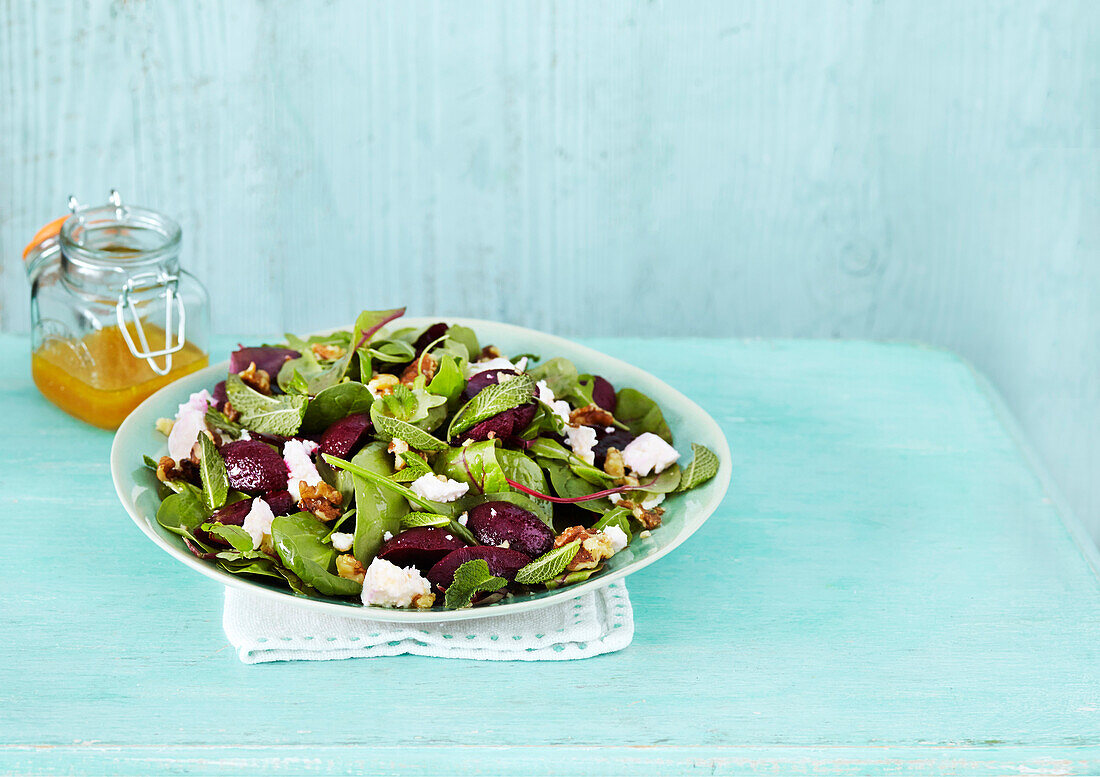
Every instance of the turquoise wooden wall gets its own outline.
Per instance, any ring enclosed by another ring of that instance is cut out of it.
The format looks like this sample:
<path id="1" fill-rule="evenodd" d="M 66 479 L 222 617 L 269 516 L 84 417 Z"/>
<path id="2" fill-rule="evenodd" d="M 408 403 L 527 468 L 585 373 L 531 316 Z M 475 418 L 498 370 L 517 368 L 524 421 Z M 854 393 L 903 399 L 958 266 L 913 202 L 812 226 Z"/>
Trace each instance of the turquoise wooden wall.
<path id="1" fill-rule="evenodd" d="M 210 285 L 218 331 L 262 334 L 343 323 L 361 308 L 408 303 L 413 310 L 500 318 L 568 334 L 719 335 L 904 338 L 956 349 L 993 378 L 1093 533 L 1100 537 L 1100 206 L 1100 3 L 1085 0 L 732 2 L 290 2 L 251 0 L 188 2 L 0 0 L 0 329 L 26 330 L 28 303 L 19 250 L 38 225 L 61 211 L 67 194 L 100 199 L 114 185 L 128 198 L 178 215 L 186 230 L 188 263 Z"/>

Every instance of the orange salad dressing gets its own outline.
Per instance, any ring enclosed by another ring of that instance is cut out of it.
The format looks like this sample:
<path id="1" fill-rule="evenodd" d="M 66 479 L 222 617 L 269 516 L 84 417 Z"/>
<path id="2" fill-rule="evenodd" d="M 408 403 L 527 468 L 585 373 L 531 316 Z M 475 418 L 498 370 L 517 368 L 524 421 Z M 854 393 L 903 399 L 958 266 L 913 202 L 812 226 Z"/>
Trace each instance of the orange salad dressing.
<path id="1" fill-rule="evenodd" d="M 32 374 L 35 383 L 44 396 L 70 414 L 93 425 L 106 429 L 115 429 L 137 405 L 161 387 L 208 364 L 208 356 L 188 341 L 182 350 L 172 354 L 172 368 L 166 376 L 157 375 L 144 359 L 138 359 L 132 355 L 118 326 L 111 326 L 89 334 L 77 343 L 56 339 L 47 341 L 32 356 Z M 150 351 L 164 348 L 165 334 L 163 329 L 147 323 L 143 323 Z M 155 359 L 158 365 L 163 365 L 165 356 Z M 132 327 L 129 332 L 137 344 L 137 338 Z"/>

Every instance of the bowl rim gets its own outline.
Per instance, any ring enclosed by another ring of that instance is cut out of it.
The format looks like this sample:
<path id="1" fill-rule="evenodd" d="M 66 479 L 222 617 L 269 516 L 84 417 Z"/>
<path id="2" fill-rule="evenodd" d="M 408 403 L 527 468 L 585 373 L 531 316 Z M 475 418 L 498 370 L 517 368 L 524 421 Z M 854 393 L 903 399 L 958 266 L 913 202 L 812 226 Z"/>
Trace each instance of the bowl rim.
<path id="1" fill-rule="evenodd" d="M 112 441 L 110 465 L 115 491 L 127 512 L 140 530 L 164 551 L 198 572 L 224 585 L 287 604 L 306 608 L 318 613 L 386 622 L 431 623 L 478 619 L 522 613 L 565 602 L 604 587 L 650 565 L 682 545 L 714 514 L 726 495 L 732 475 L 731 453 L 724 432 L 715 419 L 694 401 L 659 378 L 634 365 L 558 335 L 502 322 L 453 316 L 416 316 L 399 318 L 399 323 L 420 326 L 442 321 L 475 329 L 487 326 L 505 330 L 518 338 L 533 335 L 563 343 L 578 357 L 611 363 L 618 374 L 637 377 L 644 384 L 657 384 L 661 390 L 709 426 L 721 449 L 713 451 L 719 457 L 719 471 L 706 487 L 710 493 L 694 511 L 703 515 L 693 526 L 688 526 L 669 544 L 606 573 L 537 598 L 506 600 L 487 607 L 475 607 L 458 610 L 416 611 L 347 604 L 298 596 L 292 592 L 276 590 L 225 572 L 190 553 L 180 542 L 178 546 L 159 534 L 137 508 L 127 491 L 132 484 L 132 463 L 125 460 L 133 453 L 125 449 L 123 441 L 132 430 L 147 423 L 148 408 L 176 389 L 178 381 L 216 370 L 227 373 L 229 360 L 214 364 L 162 387 L 136 407 L 121 424 Z M 316 330 L 306 337 L 338 331 L 341 327 Z"/>

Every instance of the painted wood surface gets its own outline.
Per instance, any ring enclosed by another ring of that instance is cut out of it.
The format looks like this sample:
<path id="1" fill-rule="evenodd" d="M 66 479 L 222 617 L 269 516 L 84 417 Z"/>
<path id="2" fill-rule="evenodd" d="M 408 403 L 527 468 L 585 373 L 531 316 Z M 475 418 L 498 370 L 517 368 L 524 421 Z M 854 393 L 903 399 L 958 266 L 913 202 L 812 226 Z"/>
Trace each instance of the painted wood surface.
<path id="1" fill-rule="evenodd" d="M 39 398 L 30 382 L 25 339 L 0 335 L 0 360 L 13 366 L 0 391 L 7 418 L 0 462 L 0 546 L 4 548 L 4 592 L 0 599 L 0 773 L 202 774 L 253 773 L 509 774 L 672 773 L 909 774 L 1096 774 L 1100 769 L 1100 585 L 1097 552 L 1026 453 L 1012 419 L 984 380 L 962 361 L 944 351 L 860 342 L 587 339 L 595 347 L 645 367 L 698 401 L 721 423 L 731 443 L 735 477 L 723 506 L 682 549 L 628 579 L 638 629 L 635 642 L 623 652 L 581 662 L 513 665 L 414 658 L 248 666 L 238 663 L 220 628 L 222 591 L 151 546 L 118 506 L 107 472 L 110 434 L 79 425 Z"/>
<path id="2" fill-rule="evenodd" d="M 0 331 L 25 331 L 29 309 L 19 251 L 38 226 L 60 210 L 68 193 L 101 199 L 109 188 L 178 216 L 186 229 L 188 264 L 211 285 L 217 331 L 262 334 L 345 323 L 360 309 L 408 302 L 414 310 L 501 319 L 567 334 L 846 337 L 919 340 L 958 350 L 993 378 L 1097 539 L 1100 535 L 1100 358 L 1100 71 L 1100 5 L 1092 0 L 736 1 L 464 3 L 253 0 L 138 1 L 0 0 Z"/>

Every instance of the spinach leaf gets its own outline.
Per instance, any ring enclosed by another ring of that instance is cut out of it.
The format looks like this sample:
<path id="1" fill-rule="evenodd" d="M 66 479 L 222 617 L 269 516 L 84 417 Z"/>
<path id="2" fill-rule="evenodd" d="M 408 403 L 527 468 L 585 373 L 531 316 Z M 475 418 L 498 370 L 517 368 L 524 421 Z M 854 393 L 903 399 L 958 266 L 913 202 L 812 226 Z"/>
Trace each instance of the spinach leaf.
<path id="1" fill-rule="evenodd" d="M 216 536 L 228 542 L 233 549 L 241 553 L 254 551 L 252 537 L 241 526 L 224 524 L 215 522 L 203 523 L 201 528 L 209 534 Z"/>
<path id="2" fill-rule="evenodd" d="M 591 527 L 592 530 L 597 531 L 613 526 L 620 528 L 626 535 L 629 542 L 632 538 L 632 533 L 630 523 L 630 519 L 632 515 L 631 511 L 621 507 L 615 507 L 608 511 L 595 523 Z"/>
<path id="3" fill-rule="evenodd" d="M 481 347 L 474 331 L 470 328 L 459 325 L 451 325 L 447 331 L 447 340 L 459 344 L 463 347 L 468 355 L 466 360 L 471 361 L 477 358 L 481 351 Z"/>
<path id="4" fill-rule="evenodd" d="M 530 447 L 529 452 L 541 462 L 547 460 L 564 462 L 574 474 L 588 482 L 601 487 L 606 487 L 614 485 L 615 479 L 603 471 L 588 463 L 556 441 L 552 439 L 540 437 Z"/>
<path id="5" fill-rule="evenodd" d="M 454 357 L 446 353 L 442 358 L 436 373 L 432 380 L 427 386 L 427 390 L 431 393 L 445 398 L 449 407 L 456 402 L 466 384 L 463 374 Z"/>
<path id="6" fill-rule="evenodd" d="M 340 577 L 330 571 L 334 568 L 336 552 L 324 539 L 328 532 L 327 527 L 308 513 L 300 512 L 294 514 L 275 517 L 271 528 L 273 545 L 284 565 L 304 583 L 327 595 L 350 596 L 359 594 L 363 588 L 360 583 Z"/>
<path id="7" fill-rule="evenodd" d="M 307 397 L 300 395 L 265 396 L 245 385 L 239 376 L 231 374 L 227 377 L 226 388 L 228 400 L 240 414 L 243 425 L 254 431 L 288 437 L 296 434 L 300 428 L 307 404 Z"/>
<path id="8" fill-rule="evenodd" d="M 455 572 L 453 581 L 446 589 L 444 603 L 447 609 L 458 609 L 470 606 L 473 596 L 479 592 L 489 592 L 498 590 L 507 585 L 507 579 L 490 574 L 487 562 L 483 559 L 475 559 L 463 563 Z"/>
<path id="9" fill-rule="evenodd" d="M 599 490 L 603 490 L 603 486 L 594 486 L 574 473 L 566 463 L 559 461 L 547 459 L 542 459 L 539 463 L 548 474 L 555 494 L 561 497 L 570 498 L 589 495 Z M 610 508 L 610 503 L 605 496 L 601 498 L 577 502 L 575 506 L 601 514 Z"/>
<path id="10" fill-rule="evenodd" d="M 603 565 L 591 569 L 579 570 L 565 573 L 544 583 L 546 588 L 552 590 L 585 581 L 603 569 Z"/>
<path id="11" fill-rule="evenodd" d="M 435 458 L 435 470 L 456 481 L 469 484 L 473 490 L 479 493 L 490 491 L 507 491 L 509 487 L 504 470 L 497 458 L 498 449 L 494 440 L 486 440 L 455 448 L 448 448 Z"/>
<path id="12" fill-rule="evenodd" d="M 489 385 L 459 409 L 453 418 L 448 429 L 448 439 L 452 439 L 460 433 L 493 416 L 531 401 L 536 391 L 535 381 L 527 373 L 510 378 L 502 383 Z"/>
<path id="13" fill-rule="evenodd" d="M 210 437 L 206 434 L 200 434 L 200 475 L 203 488 L 203 495 L 207 505 L 212 510 L 216 510 L 225 504 L 228 493 L 228 478 L 224 461 Z"/>
<path id="14" fill-rule="evenodd" d="M 244 558 L 231 560 L 219 560 L 218 565 L 225 571 L 231 574 L 246 574 L 286 579 L 276 570 L 276 562 L 267 556 L 263 558 L 248 559 Z"/>
<path id="15" fill-rule="evenodd" d="M 302 430 L 307 432 L 322 431 L 334 423 L 350 415 L 367 412 L 374 402 L 374 397 L 363 383 L 348 381 L 324 389 L 309 401 L 302 422 Z"/>
<path id="16" fill-rule="evenodd" d="M 358 475 L 353 470 L 356 510 L 356 520 L 353 543 L 353 553 L 363 566 L 368 566 L 384 542 L 383 537 L 388 532 L 392 535 L 399 533 L 401 517 L 408 512 L 408 504 L 400 493 Z M 358 452 L 352 460 L 352 464 L 360 470 L 373 473 L 386 480 L 393 474 L 392 457 L 386 452 L 387 444 L 373 441 Z"/>
<path id="17" fill-rule="evenodd" d="M 403 420 L 386 415 L 383 402 L 380 400 L 371 405 L 370 412 L 376 435 L 381 438 L 389 440 L 400 439 L 407 443 L 411 448 L 422 451 L 436 451 L 449 449 L 448 445 L 427 432 Z"/>
<path id="18" fill-rule="evenodd" d="M 299 372 L 295 368 L 286 387 L 286 393 L 290 394 L 309 395 L 309 384 Z"/>
<path id="19" fill-rule="evenodd" d="M 530 376 L 536 381 L 544 380 L 557 398 L 565 398 L 572 393 L 577 384 L 579 376 L 576 367 L 570 360 L 563 357 L 554 357 L 538 366 L 528 370 L 526 374 Z"/>
<path id="20" fill-rule="evenodd" d="M 401 364 L 409 362 L 416 356 L 416 352 L 410 343 L 399 340 L 390 340 L 379 343 L 376 347 L 369 348 L 369 353 L 373 360 L 391 364 Z"/>
<path id="21" fill-rule="evenodd" d="M 161 502 L 156 515 L 156 519 L 161 526 L 174 533 L 182 536 L 189 533 L 199 526 L 211 516 L 212 512 L 207 506 L 200 491 L 188 483 L 183 483 L 179 492 L 168 496 Z"/>
<path id="22" fill-rule="evenodd" d="M 380 471 L 376 471 L 354 462 L 350 462 L 328 454 L 322 454 L 322 458 L 334 467 L 349 472 L 357 479 L 364 479 L 398 495 L 427 512 L 432 512 L 445 515 L 453 515 L 455 503 L 440 503 L 423 498 L 406 486 L 393 480 L 387 475 L 392 473 L 392 469 Z M 385 443 L 373 443 L 370 445 L 381 445 L 384 455 Z M 382 461 L 388 466 L 388 457 Z"/>
<path id="23" fill-rule="evenodd" d="M 716 475 L 719 468 L 719 461 L 718 456 L 704 446 L 696 443 L 692 443 L 693 457 L 692 461 L 684 467 L 683 473 L 678 485 L 678 491 L 686 491 L 696 487 L 708 481 Z"/>
<path id="24" fill-rule="evenodd" d="M 508 479 L 544 494 L 548 492 L 549 487 L 542 469 L 536 462 L 521 452 L 502 448 L 497 451 L 497 459 Z M 523 494 L 527 500 L 537 504 L 538 509 L 532 511 L 552 529 L 553 503 Z"/>
<path id="25" fill-rule="evenodd" d="M 639 435 L 648 432 L 655 434 L 670 444 L 673 442 L 672 434 L 660 408 L 652 399 L 632 388 L 623 388 L 617 394 L 616 419 L 626 424 L 632 434 Z"/>

